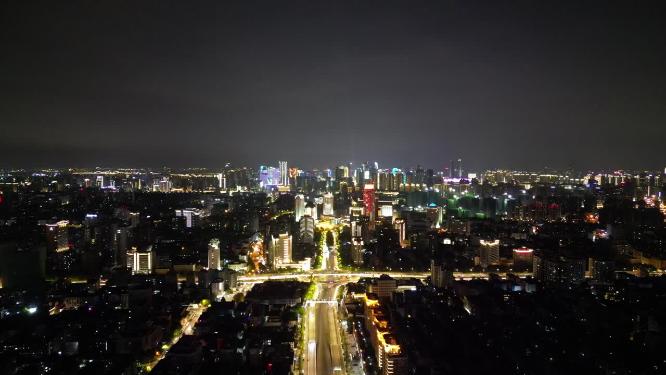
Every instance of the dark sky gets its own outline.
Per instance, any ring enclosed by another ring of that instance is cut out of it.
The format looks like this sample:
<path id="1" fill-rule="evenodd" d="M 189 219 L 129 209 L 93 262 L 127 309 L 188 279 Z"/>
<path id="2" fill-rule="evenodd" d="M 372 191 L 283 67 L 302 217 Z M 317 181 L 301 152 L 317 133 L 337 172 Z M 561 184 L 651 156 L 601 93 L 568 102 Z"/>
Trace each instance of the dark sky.
<path id="1" fill-rule="evenodd" d="M 666 163 L 666 13 L 658 2 L 638 1 L 394 1 L 219 1 L 208 3 L 189 1 L 45 1 L 10 0 L 0 3 L 0 166 L 220 166 L 229 161 L 236 165 L 275 164 L 280 158 L 305 168 L 329 166 L 341 162 L 380 161 L 380 167 L 424 165 L 441 169 L 459 155 L 470 168 L 538 168 L 544 166 L 586 168 L 663 168 Z"/>

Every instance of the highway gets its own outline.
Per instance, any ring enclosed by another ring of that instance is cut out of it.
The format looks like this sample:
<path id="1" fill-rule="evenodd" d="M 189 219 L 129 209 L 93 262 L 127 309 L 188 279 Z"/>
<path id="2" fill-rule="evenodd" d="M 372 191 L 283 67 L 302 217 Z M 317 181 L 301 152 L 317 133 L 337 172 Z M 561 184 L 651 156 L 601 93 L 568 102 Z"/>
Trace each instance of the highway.
<path id="1" fill-rule="evenodd" d="M 317 282 L 317 289 L 313 299 L 320 302 L 307 304 L 305 327 L 305 336 L 306 350 L 303 369 L 306 375 L 325 374 L 344 374 L 345 370 L 338 317 L 337 300 L 337 293 L 342 281 L 336 271 L 338 267 L 337 262 L 337 240 L 331 248 L 327 246 L 326 241 L 321 241 L 320 246 L 324 260 L 318 272 L 331 273 L 328 277 L 318 277 Z"/>
<path id="2" fill-rule="evenodd" d="M 333 303 L 318 303 L 308 305 L 306 316 L 305 341 L 307 346 L 304 366 L 305 374 L 344 374 L 344 364 L 339 327 L 336 297 L 337 290 L 340 284 L 332 282 L 318 284 L 318 296 L 315 298 L 320 301 L 329 301 Z"/>

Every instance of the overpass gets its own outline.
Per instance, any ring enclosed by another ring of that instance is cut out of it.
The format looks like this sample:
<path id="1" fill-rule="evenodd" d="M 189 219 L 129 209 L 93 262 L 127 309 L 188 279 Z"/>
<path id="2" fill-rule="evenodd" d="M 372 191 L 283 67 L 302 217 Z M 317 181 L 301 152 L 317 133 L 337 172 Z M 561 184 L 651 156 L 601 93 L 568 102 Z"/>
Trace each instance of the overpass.
<path id="1" fill-rule="evenodd" d="M 430 272 L 410 272 L 388 271 L 384 272 L 378 271 L 328 271 L 324 272 L 305 272 L 283 273 L 268 273 L 264 274 L 239 276 L 238 281 L 242 283 L 255 283 L 270 280 L 287 280 L 294 279 L 309 280 L 315 278 L 325 278 L 337 280 L 344 279 L 377 278 L 384 274 L 397 279 L 407 279 L 412 278 L 421 279 L 425 279 L 430 276 Z M 491 274 L 496 274 L 502 279 L 506 278 L 507 272 L 501 272 L 496 273 L 490 272 L 454 272 L 453 277 L 457 280 L 488 279 Z M 533 275 L 531 272 L 513 272 L 512 274 L 522 278 Z"/>

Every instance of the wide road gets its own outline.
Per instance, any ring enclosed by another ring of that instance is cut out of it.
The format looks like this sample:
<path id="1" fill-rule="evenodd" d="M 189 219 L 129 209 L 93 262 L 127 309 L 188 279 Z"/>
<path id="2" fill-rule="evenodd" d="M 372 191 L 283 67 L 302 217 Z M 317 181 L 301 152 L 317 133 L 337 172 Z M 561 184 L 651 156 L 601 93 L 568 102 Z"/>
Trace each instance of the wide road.
<path id="1" fill-rule="evenodd" d="M 319 286 L 319 295 L 317 300 L 321 302 L 310 306 L 308 313 L 308 324 L 306 328 L 307 342 L 307 351 L 304 369 L 306 374 L 310 375 L 321 374 L 344 374 L 344 366 L 338 320 L 337 315 L 338 315 L 336 299 L 337 288 L 340 284 L 328 283 L 321 283 Z M 323 301 L 331 301 L 331 304 L 325 303 L 320 303 Z"/>
<path id="2" fill-rule="evenodd" d="M 317 284 L 316 303 L 309 306 L 306 317 L 306 354 L 304 366 L 306 375 L 325 374 L 345 374 L 344 367 L 337 307 L 337 293 L 341 278 L 333 276 Z M 319 244 L 323 260 L 320 270 L 334 272 L 338 269 L 337 260 L 337 238 L 334 236 L 334 244 L 330 249 L 325 242 L 326 231 L 323 232 L 324 240 Z"/>

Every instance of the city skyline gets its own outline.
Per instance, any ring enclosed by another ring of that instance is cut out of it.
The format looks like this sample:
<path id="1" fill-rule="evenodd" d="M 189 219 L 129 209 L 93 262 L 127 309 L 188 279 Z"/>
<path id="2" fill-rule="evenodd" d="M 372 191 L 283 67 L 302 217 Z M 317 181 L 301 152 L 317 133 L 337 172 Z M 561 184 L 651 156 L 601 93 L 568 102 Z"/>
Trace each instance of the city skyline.
<path id="1" fill-rule="evenodd" d="M 408 170 L 382 169 L 370 162 L 356 169 L 343 165 L 332 170 L 304 171 L 281 159 L 259 168 L 228 168 L 224 170 L 118 169 L 13 170 L 0 172 L 0 328 L 11 333 L 0 339 L 3 373 L 106 374 L 255 374 L 426 375 L 456 373 L 601 373 L 623 369 L 648 372 L 664 363 L 663 347 L 666 337 L 653 330 L 666 322 L 666 171 L 573 174 L 496 170 L 465 174 L 465 160 L 451 160 L 449 174 L 422 167 Z"/>
<path id="2" fill-rule="evenodd" d="M 604 175 L 659 175 L 666 172 L 666 167 L 644 168 L 592 168 L 586 169 L 541 167 L 537 168 L 472 168 L 465 165 L 459 166 L 455 160 L 449 160 L 448 163 L 403 165 L 388 165 L 377 162 L 343 163 L 329 163 L 321 167 L 308 168 L 298 165 L 289 164 L 288 179 L 292 179 L 296 175 L 324 176 L 328 173 L 330 178 L 335 178 L 337 169 L 346 167 L 351 177 L 352 172 L 365 171 L 380 172 L 392 174 L 400 173 L 414 175 L 420 171 L 424 173 L 432 171 L 434 176 L 455 180 L 475 178 L 490 173 L 501 172 L 569 176 L 578 178 L 595 174 Z M 0 171 L 10 176 L 16 172 L 31 172 L 44 175 L 61 173 L 96 174 L 109 174 L 118 173 L 137 174 L 146 173 L 158 175 L 167 175 L 171 173 L 177 173 L 197 175 L 223 176 L 225 172 L 245 170 L 256 172 L 256 181 L 268 180 L 268 185 L 277 187 L 287 185 L 282 179 L 282 173 L 279 167 L 280 162 L 276 160 L 255 165 L 234 165 L 227 163 L 214 167 L 191 166 L 187 167 L 163 166 L 158 167 L 125 165 L 121 166 L 99 165 L 93 167 L 75 166 L 41 167 L 0 167 Z"/>
<path id="3" fill-rule="evenodd" d="M 321 1 L 9 0 L 0 9 L 0 375 L 234 375 L 664 374 L 666 337 L 666 25 L 665 1 L 591 0 L 353 0 Z"/>

